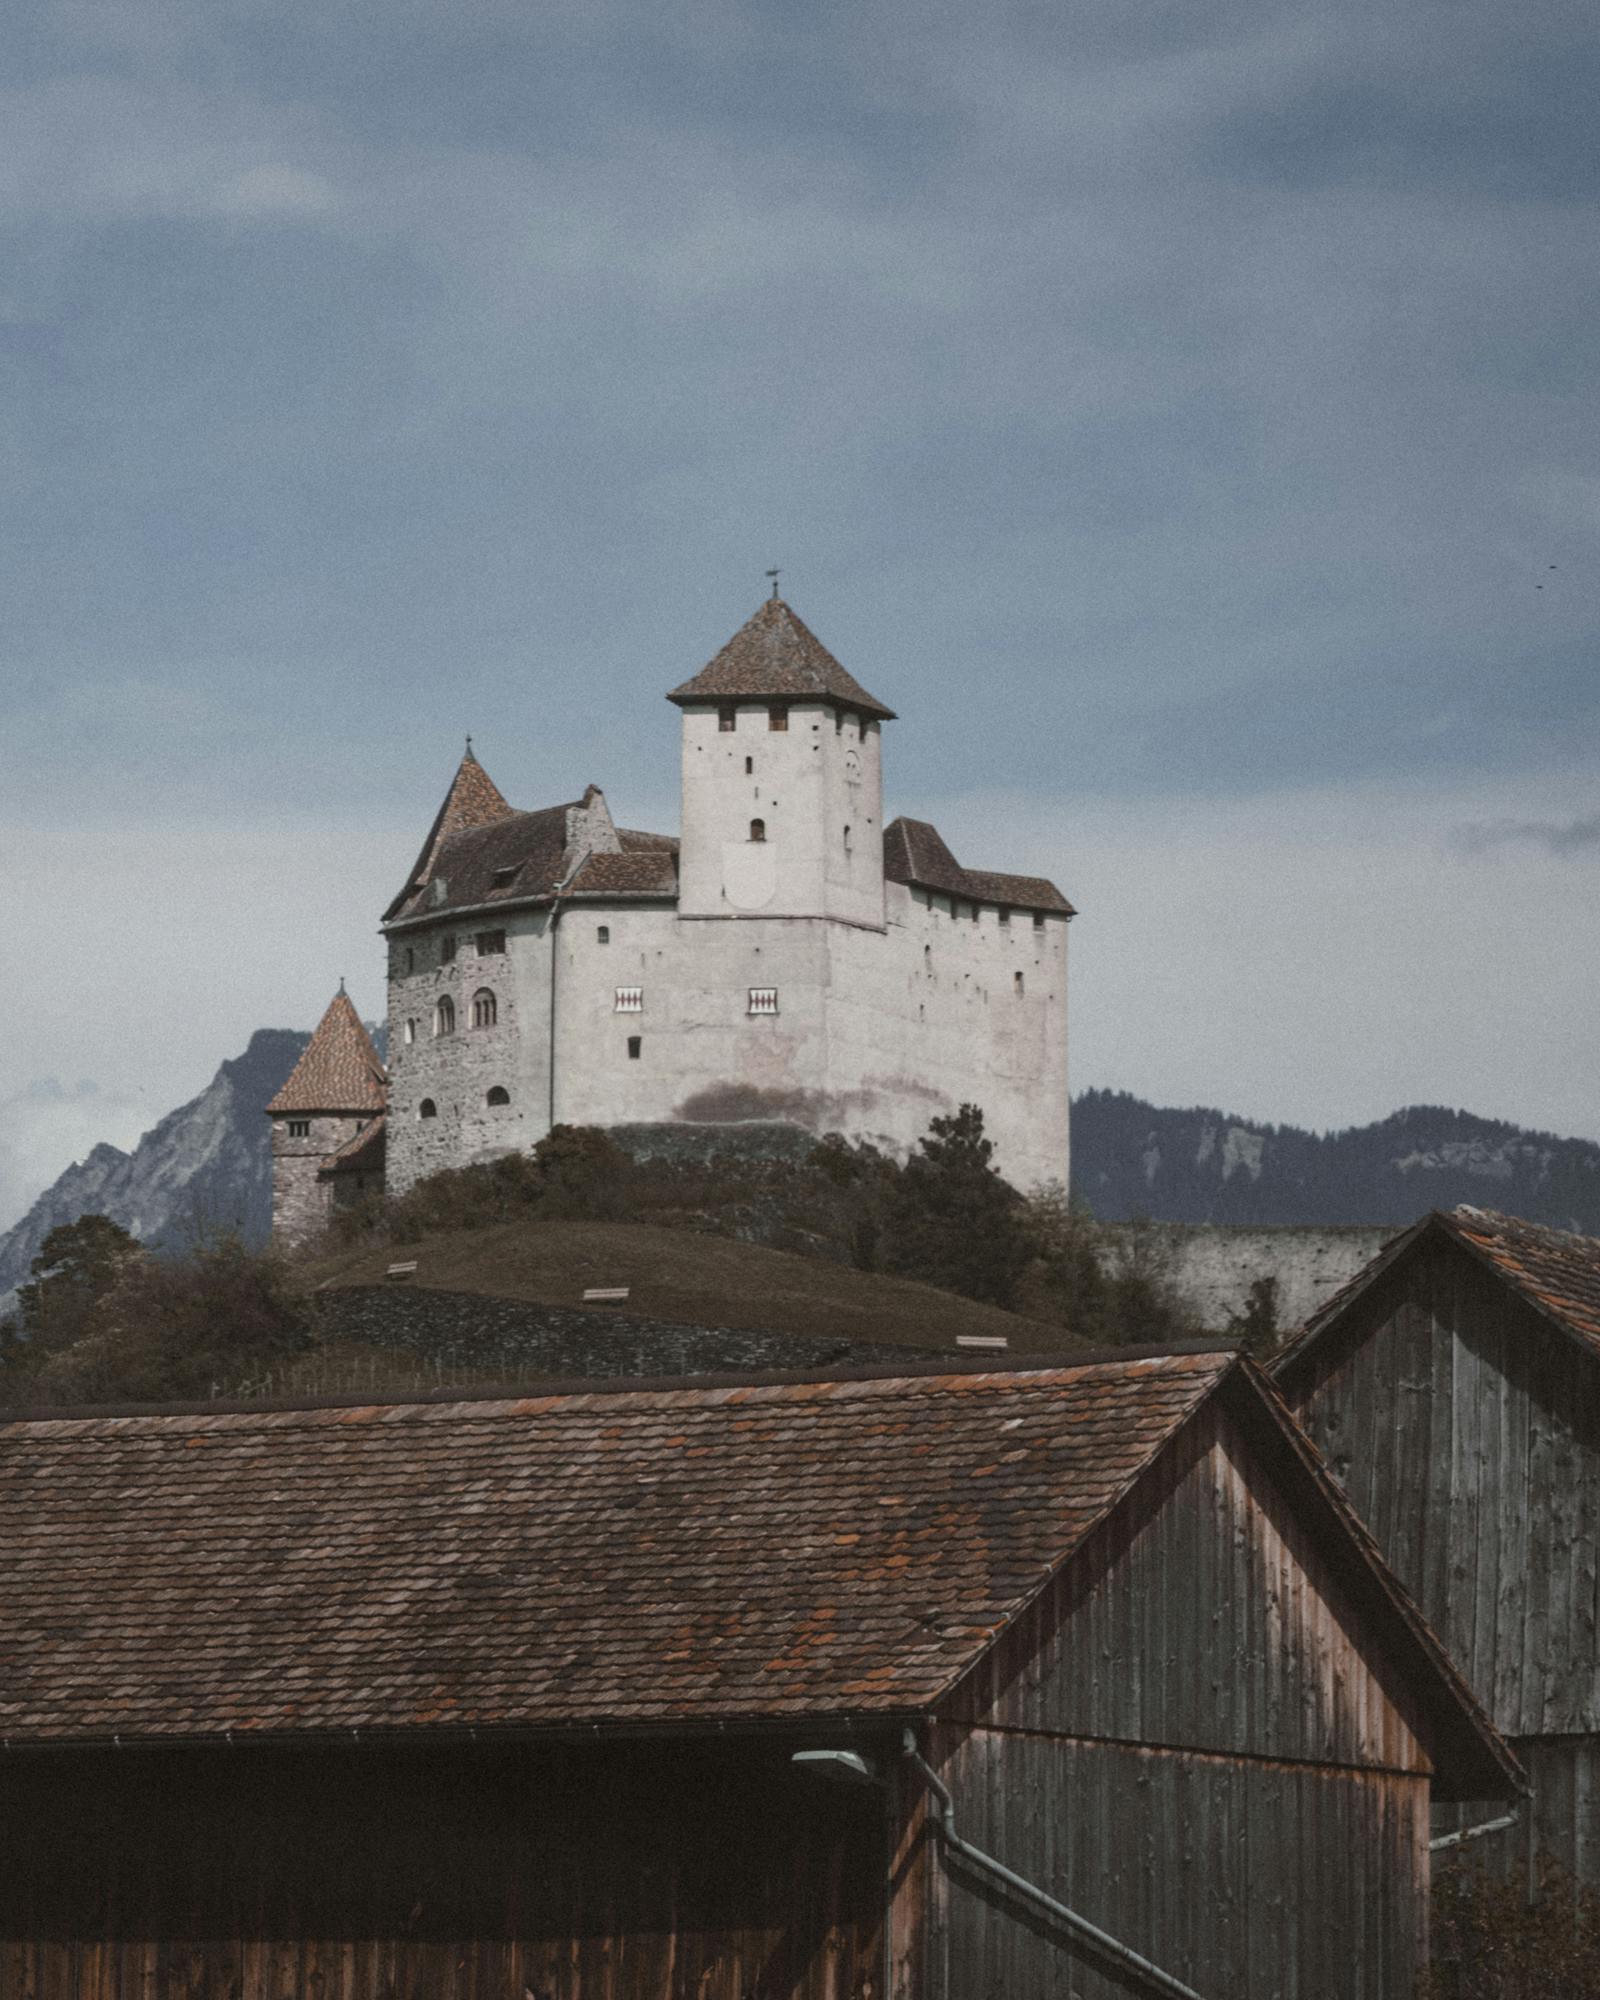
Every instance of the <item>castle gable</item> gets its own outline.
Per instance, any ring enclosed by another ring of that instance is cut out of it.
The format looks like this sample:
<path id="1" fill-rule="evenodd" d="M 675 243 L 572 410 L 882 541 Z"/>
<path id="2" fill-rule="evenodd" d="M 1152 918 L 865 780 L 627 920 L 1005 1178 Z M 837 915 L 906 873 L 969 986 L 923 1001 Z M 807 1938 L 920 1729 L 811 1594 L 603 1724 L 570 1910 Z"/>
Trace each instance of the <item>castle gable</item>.
<path id="1" fill-rule="evenodd" d="M 385 920 L 393 916 L 428 882 L 434 872 L 442 845 L 454 835 L 466 829 L 488 825 L 512 815 L 512 809 L 472 753 L 469 740 L 467 750 L 425 840 L 404 889 L 385 913 Z"/>

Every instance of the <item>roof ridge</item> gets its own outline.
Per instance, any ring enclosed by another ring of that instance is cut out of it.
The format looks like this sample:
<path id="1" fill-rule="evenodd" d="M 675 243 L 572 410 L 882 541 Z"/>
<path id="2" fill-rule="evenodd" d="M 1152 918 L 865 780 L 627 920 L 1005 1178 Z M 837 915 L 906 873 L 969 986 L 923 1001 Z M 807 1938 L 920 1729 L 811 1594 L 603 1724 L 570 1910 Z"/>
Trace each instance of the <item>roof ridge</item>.
<path id="1" fill-rule="evenodd" d="M 670 691 L 666 698 L 680 705 L 694 702 L 779 697 L 794 699 L 817 698 L 888 721 L 895 713 L 863 688 L 782 598 L 769 596 L 698 674 Z"/>

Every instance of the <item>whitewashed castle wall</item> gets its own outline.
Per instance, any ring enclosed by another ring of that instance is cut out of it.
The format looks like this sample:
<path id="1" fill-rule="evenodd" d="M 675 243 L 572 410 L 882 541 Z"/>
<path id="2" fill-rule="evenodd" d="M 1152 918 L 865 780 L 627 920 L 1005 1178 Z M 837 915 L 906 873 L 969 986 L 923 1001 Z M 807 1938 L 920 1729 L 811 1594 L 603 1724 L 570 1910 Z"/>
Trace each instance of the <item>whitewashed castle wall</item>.
<path id="1" fill-rule="evenodd" d="M 1003 925 L 994 906 L 952 917 L 950 898 L 890 883 L 885 932 L 805 918 L 694 920 L 657 905 L 569 904 L 557 928 L 557 1047 L 554 1122 L 592 1124 L 771 1115 L 907 1152 L 934 1116 L 969 1100 L 982 1106 L 1001 1170 L 1020 1186 L 1067 1177 L 1066 918 L 1014 910 Z M 480 959 L 462 930 L 456 962 L 440 965 L 437 933 L 411 937 L 418 970 L 397 973 L 391 992 L 390 1188 L 402 1189 L 423 1173 L 535 1144 L 550 1126 L 549 913 L 507 914 L 507 953 Z M 471 995 L 485 985 L 497 994 L 498 1024 L 485 1030 L 471 1026 Z M 448 993 L 457 1007 L 454 1035 L 431 1034 L 436 999 Z M 751 987 L 777 989 L 777 1016 L 749 1013 Z M 639 988 L 640 1011 L 617 1011 L 617 989 Z M 496 1084 L 510 1092 L 509 1106 L 490 1109 L 486 1094 Z M 435 1118 L 418 1117 L 424 1097 L 436 1104 Z"/>

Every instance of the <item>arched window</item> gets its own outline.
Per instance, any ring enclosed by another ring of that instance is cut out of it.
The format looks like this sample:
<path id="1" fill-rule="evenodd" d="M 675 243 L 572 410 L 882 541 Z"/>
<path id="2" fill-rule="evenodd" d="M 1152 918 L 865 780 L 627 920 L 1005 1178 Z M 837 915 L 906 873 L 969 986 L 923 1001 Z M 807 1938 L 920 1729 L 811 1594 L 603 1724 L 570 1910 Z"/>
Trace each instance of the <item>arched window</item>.
<path id="1" fill-rule="evenodd" d="M 495 1025 L 497 1018 L 497 1003 L 495 994 L 490 989 L 484 988 L 478 990 L 473 997 L 471 1015 L 473 1028 L 483 1028 Z"/>
<path id="2" fill-rule="evenodd" d="M 749 830 L 749 840 L 754 843 L 764 842 L 766 838 L 766 829 L 764 820 L 760 818 L 751 819 Z"/>
<path id="3" fill-rule="evenodd" d="M 510 1102 L 509 1092 L 505 1087 L 496 1085 L 490 1088 L 486 1096 L 486 1104 L 490 1107 L 499 1107 L 508 1106 Z"/>
<path id="4" fill-rule="evenodd" d="M 434 1013 L 434 1036 L 449 1035 L 455 1031 L 456 1023 L 456 1015 L 453 1000 L 448 996 L 442 996 L 437 1002 Z"/>
<path id="5" fill-rule="evenodd" d="M 437 1108 L 435 1103 L 432 1099 L 426 1098 L 421 1101 L 418 1110 L 419 1119 L 431 1119 L 437 1116 Z"/>

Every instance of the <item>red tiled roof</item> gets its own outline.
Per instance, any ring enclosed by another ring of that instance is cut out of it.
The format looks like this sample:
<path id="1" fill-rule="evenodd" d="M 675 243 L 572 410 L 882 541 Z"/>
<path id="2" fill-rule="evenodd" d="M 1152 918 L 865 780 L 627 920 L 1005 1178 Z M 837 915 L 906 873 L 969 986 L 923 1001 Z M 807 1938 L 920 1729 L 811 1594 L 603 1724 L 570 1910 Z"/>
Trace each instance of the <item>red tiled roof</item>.
<path id="1" fill-rule="evenodd" d="M 387 1095 L 385 1074 L 374 1047 L 353 1006 L 341 986 L 285 1083 L 266 1108 L 269 1114 L 383 1111 Z"/>
<path id="2" fill-rule="evenodd" d="M 574 801 L 532 812 L 509 811 L 491 823 L 454 832 L 440 842 L 427 880 L 410 886 L 385 912 L 385 923 L 404 918 L 444 917 L 457 910 L 475 908 L 501 901 L 548 900 L 566 872 L 568 814 L 582 802 Z"/>
<path id="3" fill-rule="evenodd" d="M 1271 1366 L 1276 1377 L 1286 1374 L 1360 1295 L 1403 1258 L 1420 1239 L 1439 1233 L 1464 1247 L 1506 1281 L 1539 1312 L 1594 1353 L 1600 1356 L 1600 1241 L 1465 1204 L 1452 1211 L 1434 1211 L 1390 1241 L 1366 1267 L 1318 1308 L 1295 1339 L 1284 1347 Z"/>
<path id="4" fill-rule="evenodd" d="M 962 868 L 932 824 L 900 817 L 884 829 L 884 867 L 887 880 L 929 888 L 979 902 L 1074 915 L 1074 908 L 1049 880 Z"/>
<path id="5" fill-rule="evenodd" d="M 866 692 L 812 633 L 782 599 L 768 598 L 755 614 L 696 676 L 671 691 L 667 698 L 678 704 L 766 698 L 819 699 L 884 720 L 894 719 L 894 712 Z"/>
<path id="6" fill-rule="evenodd" d="M 433 874 L 441 844 L 451 836 L 469 828 L 484 826 L 511 814 L 512 809 L 471 752 L 470 742 L 402 892 L 385 913 L 386 918 L 397 913 L 400 906 L 414 896 Z"/>
<path id="7" fill-rule="evenodd" d="M 1038 1370 L 758 1386 L 565 1393 L 497 1401 L 189 1414 L 29 1418 L 0 1425 L 0 1543 L 6 1550 L 5 1618 L 0 1623 L 0 1737 L 15 1741 L 345 1729 L 714 1720 L 919 1709 L 947 1688 L 1121 1496 L 1235 1364 L 1229 1355 L 1185 1353 Z"/>
<path id="8" fill-rule="evenodd" d="M 660 847 L 632 852 L 591 854 L 573 879 L 568 892 L 574 895 L 648 895 L 672 898 L 676 896 L 678 888 L 676 857 L 672 849 Z"/>

